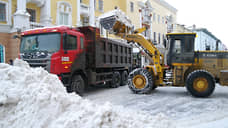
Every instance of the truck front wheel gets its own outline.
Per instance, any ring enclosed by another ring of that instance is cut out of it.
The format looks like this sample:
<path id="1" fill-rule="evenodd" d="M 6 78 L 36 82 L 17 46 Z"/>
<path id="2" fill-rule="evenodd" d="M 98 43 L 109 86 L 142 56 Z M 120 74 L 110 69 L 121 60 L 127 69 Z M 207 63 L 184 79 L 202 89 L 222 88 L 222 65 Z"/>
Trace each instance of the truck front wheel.
<path id="1" fill-rule="evenodd" d="M 74 91 L 81 96 L 83 95 L 85 87 L 85 83 L 83 79 L 80 75 L 75 75 L 72 77 L 71 86 L 71 87 L 73 90 Z"/>

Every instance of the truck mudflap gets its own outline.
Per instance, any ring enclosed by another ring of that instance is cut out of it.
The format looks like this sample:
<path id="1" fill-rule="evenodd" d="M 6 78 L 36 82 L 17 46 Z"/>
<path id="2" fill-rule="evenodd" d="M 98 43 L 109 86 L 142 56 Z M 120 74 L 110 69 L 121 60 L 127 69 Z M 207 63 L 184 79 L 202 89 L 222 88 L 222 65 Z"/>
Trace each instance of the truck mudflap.
<path id="1" fill-rule="evenodd" d="M 220 73 L 220 79 L 219 83 L 223 86 L 228 86 L 228 70 L 221 70 Z"/>

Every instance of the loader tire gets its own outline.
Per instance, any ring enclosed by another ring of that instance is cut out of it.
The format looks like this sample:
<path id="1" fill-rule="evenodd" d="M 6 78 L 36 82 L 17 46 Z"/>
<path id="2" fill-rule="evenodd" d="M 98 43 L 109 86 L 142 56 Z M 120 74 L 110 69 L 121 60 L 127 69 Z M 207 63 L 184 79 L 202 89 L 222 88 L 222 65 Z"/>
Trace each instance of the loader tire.
<path id="1" fill-rule="evenodd" d="M 118 88 L 120 86 L 121 82 L 121 77 L 119 72 L 117 71 L 116 71 L 113 73 L 112 80 L 110 87 L 113 88 Z"/>
<path id="2" fill-rule="evenodd" d="M 82 75 L 75 75 L 72 77 L 71 84 L 72 85 L 70 85 L 73 91 L 79 95 L 82 96 L 84 92 L 85 88 L 85 83 L 82 77 L 80 76 Z"/>
<path id="3" fill-rule="evenodd" d="M 210 96 L 213 92 L 215 88 L 215 81 L 213 76 L 208 72 L 204 70 L 197 70 L 189 74 L 185 83 L 185 85 L 187 89 L 187 90 L 192 96 L 197 97 L 206 97 Z"/>
<path id="4" fill-rule="evenodd" d="M 130 90 L 134 93 L 139 94 L 146 94 L 150 93 L 153 89 L 154 88 L 153 79 L 151 73 L 145 69 L 141 68 L 138 68 L 134 70 L 129 74 L 128 79 L 128 86 Z"/>
<path id="5" fill-rule="evenodd" d="M 121 74 L 121 86 L 123 86 L 127 84 L 128 78 L 128 72 L 127 71 L 123 71 Z"/>

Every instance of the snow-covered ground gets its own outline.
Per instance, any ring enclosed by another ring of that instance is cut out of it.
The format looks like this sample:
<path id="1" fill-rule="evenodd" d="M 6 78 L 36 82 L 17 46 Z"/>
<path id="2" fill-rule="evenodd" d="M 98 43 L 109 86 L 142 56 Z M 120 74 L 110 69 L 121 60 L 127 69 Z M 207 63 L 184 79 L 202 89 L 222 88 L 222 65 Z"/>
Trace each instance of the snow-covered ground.
<path id="1" fill-rule="evenodd" d="M 141 110 L 152 115 L 157 115 L 155 114 L 161 113 L 170 119 L 174 121 L 177 127 L 208 128 L 212 128 L 216 127 L 223 128 L 228 128 L 228 87 L 222 87 L 217 84 L 214 92 L 211 97 L 207 98 L 195 98 L 188 94 L 184 87 L 162 87 L 158 88 L 150 94 L 146 95 L 140 95 L 131 93 L 127 86 L 120 87 L 115 89 L 101 88 L 87 92 L 85 98 L 89 99 L 98 103 L 101 104 L 108 101 L 114 104 L 118 105 L 122 105 L 127 108 L 135 110 Z"/>

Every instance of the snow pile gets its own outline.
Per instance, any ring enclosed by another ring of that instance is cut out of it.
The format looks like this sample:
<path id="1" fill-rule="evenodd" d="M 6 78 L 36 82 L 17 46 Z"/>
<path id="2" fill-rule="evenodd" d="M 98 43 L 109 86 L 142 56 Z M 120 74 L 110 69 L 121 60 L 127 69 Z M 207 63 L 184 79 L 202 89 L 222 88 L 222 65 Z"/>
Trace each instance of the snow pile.
<path id="1" fill-rule="evenodd" d="M 73 94 L 68 94 L 56 75 L 49 74 L 49 73 L 41 68 L 30 68 L 26 62 L 16 59 L 13 66 L 6 64 L 0 64 L 0 128 L 70 128 L 129 128 L 154 128 L 168 128 L 175 127 L 164 115 L 160 114 L 153 117 L 141 112 L 137 112 L 123 108 L 118 106 L 114 106 L 109 103 L 105 103 L 104 105 L 97 105 L 88 100 L 83 100 L 80 96 Z"/>

